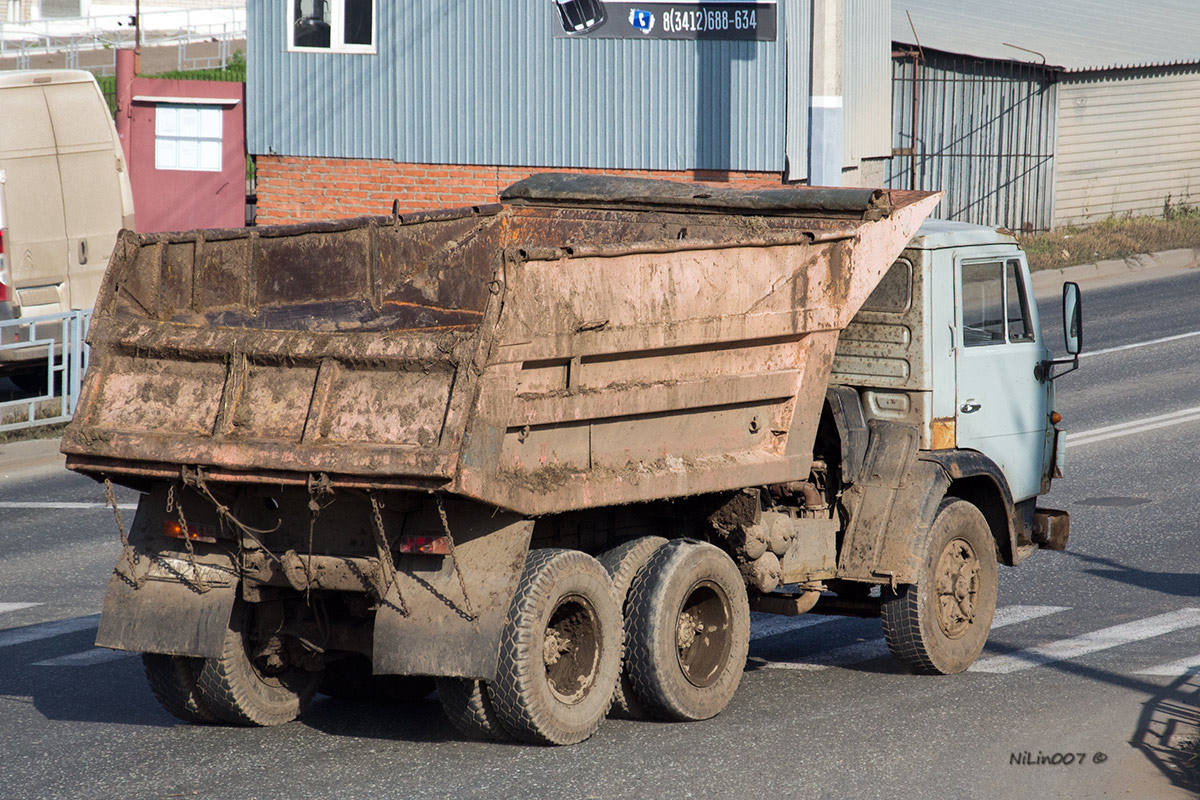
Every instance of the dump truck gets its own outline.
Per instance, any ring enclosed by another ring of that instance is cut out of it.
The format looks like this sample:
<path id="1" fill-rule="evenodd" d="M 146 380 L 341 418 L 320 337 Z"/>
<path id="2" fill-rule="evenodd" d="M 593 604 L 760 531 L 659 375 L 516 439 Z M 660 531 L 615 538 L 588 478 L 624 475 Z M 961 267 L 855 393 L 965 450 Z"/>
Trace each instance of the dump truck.
<path id="1" fill-rule="evenodd" d="M 893 656 L 917 674 L 960 673 L 982 652 L 996 604 L 998 564 L 1015 565 L 1039 547 L 1064 548 L 1070 524 L 1065 513 L 1036 507 L 1059 470 L 1063 445 L 1052 398 L 1057 362 L 1042 337 L 1025 258 L 1008 232 L 926 219 L 940 196 L 924 192 L 805 188 L 746 190 L 627 178 L 543 173 L 510 186 L 495 205 L 284 226 L 121 236 L 108 269 L 90 333 L 91 357 L 76 416 L 62 438 L 69 468 L 142 493 L 130 525 L 116 515 L 123 546 L 106 594 L 96 644 L 141 653 L 151 688 L 166 709 L 184 720 L 270 726 L 294 719 L 316 694 L 437 695 L 454 725 L 467 736 L 563 745 L 588 739 L 610 712 L 669 721 L 714 717 L 735 695 L 747 659 L 751 613 L 878 615 Z M 1068 352 L 1079 353 L 1080 319 L 1077 286 L 1063 292 Z"/>

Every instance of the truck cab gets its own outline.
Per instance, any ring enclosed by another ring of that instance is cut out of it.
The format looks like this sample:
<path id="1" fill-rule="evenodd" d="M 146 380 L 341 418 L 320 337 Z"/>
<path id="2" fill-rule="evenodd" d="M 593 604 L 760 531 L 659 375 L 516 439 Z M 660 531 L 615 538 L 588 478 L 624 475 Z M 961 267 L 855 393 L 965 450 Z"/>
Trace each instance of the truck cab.
<path id="1" fill-rule="evenodd" d="M 852 388 L 861 399 L 864 422 L 893 422 L 916 429 L 919 450 L 940 454 L 941 461 L 972 464 L 968 471 L 988 471 L 1005 507 L 1011 507 L 1015 533 L 1001 551 L 1008 563 L 1016 563 L 1035 548 L 1036 527 L 1054 520 L 1064 545 L 1066 516 L 1057 513 L 1037 519 L 1036 496 L 1046 493 L 1059 470 L 1061 432 L 1055 426 L 1051 350 L 1043 338 L 1026 257 L 1012 233 L 988 227 L 940 220 L 927 220 L 840 337 L 829 383 Z"/>

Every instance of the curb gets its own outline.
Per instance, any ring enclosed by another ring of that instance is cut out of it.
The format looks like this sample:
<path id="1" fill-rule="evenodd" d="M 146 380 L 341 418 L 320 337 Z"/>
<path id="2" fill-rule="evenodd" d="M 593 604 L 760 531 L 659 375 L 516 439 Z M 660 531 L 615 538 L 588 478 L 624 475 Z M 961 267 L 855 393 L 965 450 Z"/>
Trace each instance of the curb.
<path id="1" fill-rule="evenodd" d="M 0 478 L 14 477 L 19 474 L 44 469 L 63 469 L 65 464 L 65 457 L 59 451 L 60 441 L 58 437 L 47 439 L 36 439 L 0 444 Z"/>
<path id="2" fill-rule="evenodd" d="M 1115 259 L 1054 270 L 1044 270 L 1033 273 L 1032 278 L 1035 294 L 1057 292 L 1063 283 L 1069 281 L 1099 283 L 1133 282 L 1161 277 L 1166 273 L 1179 272 L 1200 267 L 1200 248 L 1183 248 L 1147 254 L 1135 255 L 1122 259 Z"/>

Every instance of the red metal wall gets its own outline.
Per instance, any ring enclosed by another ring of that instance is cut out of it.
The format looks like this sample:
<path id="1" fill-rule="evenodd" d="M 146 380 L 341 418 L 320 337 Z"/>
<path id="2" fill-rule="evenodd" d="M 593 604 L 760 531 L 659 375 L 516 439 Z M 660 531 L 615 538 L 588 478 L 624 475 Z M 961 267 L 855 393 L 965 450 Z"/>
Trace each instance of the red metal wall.
<path id="1" fill-rule="evenodd" d="M 118 77 L 118 118 L 118 128 L 123 140 L 129 166 L 138 232 L 148 232 L 245 226 L 245 86 L 237 82 L 170 80 L 135 77 L 125 82 Z M 222 171 L 158 170 L 155 165 L 155 123 L 157 103 L 137 98 L 187 98 L 223 100 L 236 99 L 236 103 L 222 103 Z"/>

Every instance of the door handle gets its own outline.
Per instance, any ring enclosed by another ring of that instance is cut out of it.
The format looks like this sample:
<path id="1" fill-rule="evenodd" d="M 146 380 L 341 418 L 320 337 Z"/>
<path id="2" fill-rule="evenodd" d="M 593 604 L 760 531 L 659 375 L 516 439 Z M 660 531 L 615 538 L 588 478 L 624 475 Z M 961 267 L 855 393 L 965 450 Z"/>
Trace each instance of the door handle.
<path id="1" fill-rule="evenodd" d="M 965 414 L 973 413 L 981 409 L 981 403 L 966 402 L 961 406 L 960 411 Z"/>

